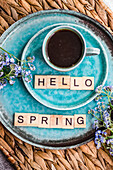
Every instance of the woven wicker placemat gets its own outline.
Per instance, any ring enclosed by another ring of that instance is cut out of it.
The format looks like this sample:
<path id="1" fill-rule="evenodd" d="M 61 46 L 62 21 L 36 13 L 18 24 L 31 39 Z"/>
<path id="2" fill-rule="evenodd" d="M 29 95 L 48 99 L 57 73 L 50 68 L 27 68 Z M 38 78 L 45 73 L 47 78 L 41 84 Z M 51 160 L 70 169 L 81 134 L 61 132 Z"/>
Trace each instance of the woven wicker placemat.
<path id="1" fill-rule="evenodd" d="M 106 152 L 102 149 L 97 150 L 93 141 L 90 142 L 77 148 L 64 150 L 49 150 L 45 149 L 37 148 L 26 143 L 20 140 L 14 136 L 0 123 L 0 149 L 6 156 L 9 161 L 13 164 L 16 169 L 29 170 L 35 169 L 38 170 L 48 170 L 46 169 L 55 170 L 80 170 L 78 169 L 85 170 L 113 170 L 113 162 Z M 0 0 L 0 35 L 12 24 L 21 18 L 27 15 L 41 10 L 60 9 L 73 10 L 82 13 L 91 17 L 99 22 L 103 25 L 113 34 L 113 12 L 104 4 L 102 0 Z"/>

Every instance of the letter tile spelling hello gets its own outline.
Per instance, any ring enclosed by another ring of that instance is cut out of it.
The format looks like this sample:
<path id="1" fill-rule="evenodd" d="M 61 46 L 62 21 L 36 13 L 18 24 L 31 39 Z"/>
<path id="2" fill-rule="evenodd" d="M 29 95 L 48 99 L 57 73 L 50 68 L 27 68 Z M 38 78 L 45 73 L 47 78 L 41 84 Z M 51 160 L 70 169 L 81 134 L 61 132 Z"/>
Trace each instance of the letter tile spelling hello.
<path id="1" fill-rule="evenodd" d="M 94 77 L 83 77 L 83 90 L 94 90 Z"/>
<path id="2" fill-rule="evenodd" d="M 35 75 L 35 79 L 34 88 L 37 89 L 46 89 L 47 83 L 47 76 L 41 75 Z"/>
<path id="3" fill-rule="evenodd" d="M 58 84 L 58 88 L 61 89 L 70 89 L 70 80 L 71 80 L 70 76 L 59 76 Z"/>
<path id="4" fill-rule="evenodd" d="M 94 90 L 94 77 L 77 77 L 63 76 L 47 75 L 48 76 L 42 75 L 35 75 L 35 79 L 34 86 L 35 89 L 62 89 L 79 90 Z"/>
<path id="5" fill-rule="evenodd" d="M 83 86 L 82 77 L 71 77 L 70 90 L 82 90 Z"/>
<path id="6" fill-rule="evenodd" d="M 47 78 L 47 87 L 46 85 L 47 89 L 58 89 L 58 82 L 59 76 L 52 75 L 48 75 Z"/>

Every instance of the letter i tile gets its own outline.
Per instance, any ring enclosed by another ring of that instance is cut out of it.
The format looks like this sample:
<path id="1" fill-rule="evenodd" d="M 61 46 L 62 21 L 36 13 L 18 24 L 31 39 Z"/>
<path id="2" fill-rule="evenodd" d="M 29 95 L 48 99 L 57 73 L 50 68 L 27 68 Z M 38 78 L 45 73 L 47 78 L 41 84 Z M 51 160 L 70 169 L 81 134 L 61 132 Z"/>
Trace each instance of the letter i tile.
<path id="1" fill-rule="evenodd" d="M 62 128 L 62 117 L 64 116 L 60 115 L 51 115 L 50 118 L 50 128 Z"/>

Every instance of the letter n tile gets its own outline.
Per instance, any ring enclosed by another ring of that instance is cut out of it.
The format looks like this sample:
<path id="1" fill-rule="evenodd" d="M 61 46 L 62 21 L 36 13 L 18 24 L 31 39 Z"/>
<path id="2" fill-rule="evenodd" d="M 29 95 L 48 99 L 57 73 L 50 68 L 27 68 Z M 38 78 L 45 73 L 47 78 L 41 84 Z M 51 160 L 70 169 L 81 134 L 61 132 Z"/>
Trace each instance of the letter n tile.
<path id="1" fill-rule="evenodd" d="M 62 121 L 62 128 L 67 129 L 74 129 L 74 116 L 63 116 Z"/>

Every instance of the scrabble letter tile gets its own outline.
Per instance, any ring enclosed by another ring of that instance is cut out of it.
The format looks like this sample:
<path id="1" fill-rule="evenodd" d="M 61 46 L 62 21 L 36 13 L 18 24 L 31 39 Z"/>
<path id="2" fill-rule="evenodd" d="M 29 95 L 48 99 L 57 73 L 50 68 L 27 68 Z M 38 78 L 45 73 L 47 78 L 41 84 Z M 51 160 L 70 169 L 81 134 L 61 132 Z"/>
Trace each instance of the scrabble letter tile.
<path id="1" fill-rule="evenodd" d="M 83 90 L 94 90 L 94 77 L 83 77 Z"/>
<path id="2" fill-rule="evenodd" d="M 46 80 L 47 76 L 43 75 L 45 76 L 41 75 L 35 75 L 35 81 L 34 88 L 37 89 L 46 89 Z"/>
<path id="3" fill-rule="evenodd" d="M 27 116 L 27 126 L 34 126 L 38 127 L 39 119 L 39 115 L 38 114 L 34 114 L 28 113 Z"/>
<path id="4" fill-rule="evenodd" d="M 60 76 L 48 75 L 47 78 L 47 89 L 57 89 L 58 87 L 58 77 Z"/>
<path id="5" fill-rule="evenodd" d="M 27 114 L 25 113 L 15 113 L 14 124 L 14 126 L 26 126 L 27 124 Z"/>
<path id="6" fill-rule="evenodd" d="M 64 116 L 60 115 L 51 115 L 50 118 L 50 128 L 62 128 L 62 117 Z"/>
<path id="7" fill-rule="evenodd" d="M 39 114 L 39 126 L 37 127 L 44 128 L 50 128 L 50 115 Z"/>
<path id="8" fill-rule="evenodd" d="M 62 128 L 67 129 L 73 129 L 74 127 L 74 116 L 63 116 L 62 121 Z"/>
<path id="9" fill-rule="evenodd" d="M 70 90 L 82 90 L 82 85 L 83 81 L 82 83 L 82 77 L 71 77 L 70 88 Z"/>
<path id="10" fill-rule="evenodd" d="M 70 76 L 59 76 L 59 78 L 58 83 L 59 81 L 58 88 L 61 89 L 69 89 L 70 87 Z"/>
<path id="11" fill-rule="evenodd" d="M 75 121 L 74 119 L 75 123 L 75 128 L 86 128 L 86 116 L 87 115 L 83 114 L 78 115 L 80 114 L 75 114 L 74 118 L 75 116 Z"/>

